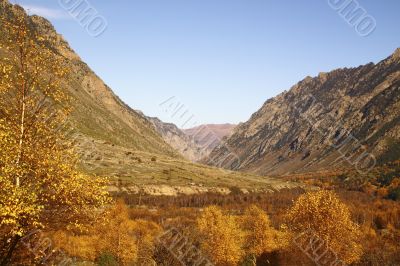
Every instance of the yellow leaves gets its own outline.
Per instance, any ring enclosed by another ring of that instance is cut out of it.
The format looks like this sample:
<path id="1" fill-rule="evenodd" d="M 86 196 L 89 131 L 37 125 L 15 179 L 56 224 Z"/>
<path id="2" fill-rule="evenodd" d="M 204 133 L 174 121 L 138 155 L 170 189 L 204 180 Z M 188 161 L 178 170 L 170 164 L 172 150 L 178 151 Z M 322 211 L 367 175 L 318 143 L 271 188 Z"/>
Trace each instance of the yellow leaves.
<path id="1" fill-rule="evenodd" d="M 68 141 L 59 129 L 69 112 L 69 104 L 59 81 L 66 73 L 65 66 L 59 56 L 52 52 L 47 47 L 37 43 L 26 24 L 25 17 L 15 17 L 11 22 L 2 25 L 2 30 L 5 34 L 6 44 L 2 46 L 4 54 L 0 60 L 0 112 L 1 116 L 0 125 L 0 229 L 7 237 L 22 236 L 32 229 L 44 226 L 45 230 L 71 227 L 84 230 L 86 225 L 99 214 L 98 210 L 110 201 L 104 181 L 81 174 L 76 169 L 76 160 Z M 43 105 L 44 100 L 48 100 L 52 104 Z M 15 185 L 17 179 L 20 179 L 20 186 Z M 43 36 L 38 38 L 40 42 L 45 41 Z"/>
<path id="2" fill-rule="evenodd" d="M 34 222 L 38 219 L 39 215 L 43 208 L 43 206 L 37 203 L 37 196 L 28 189 L 21 187 L 16 187 L 10 179 L 0 175 L 0 186 L 1 190 L 0 199 L 0 228 L 8 227 L 8 235 L 19 235 L 21 236 L 27 232 L 27 228 L 22 224 L 27 222 L 32 223 L 36 223 L 37 227 L 42 224 Z"/>
<path id="3" fill-rule="evenodd" d="M 235 265 L 244 257 L 244 252 L 242 248 L 244 244 L 244 232 L 239 227 L 235 217 L 223 214 L 219 208 L 215 206 L 211 206 L 206 208 L 198 219 L 197 222 L 197 228 L 202 238 L 201 248 L 208 254 L 212 261 L 218 265 Z"/>
<path id="4" fill-rule="evenodd" d="M 135 227 L 135 223 L 128 218 L 124 213 L 119 213 L 116 217 L 114 212 L 112 217 L 107 215 L 107 220 L 105 224 L 101 226 L 97 227 L 98 243 L 98 247 L 99 253 L 107 251 L 113 254 L 119 260 L 122 265 L 126 265 L 137 260 L 138 248 L 136 239 L 133 234 Z"/>
<path id="5" fill-rule="evenodd" d="M 65 250 L 69 255 L 92 261 L 104 254 L 112 254 L 118 261 L 120 265 L 131 265 L 137 263 L 139 265 L 145 265 L 151 260 L 153 255 L 156 237 L 162 232 L 161 228 L 156 224 L 152 222 L 140 220 L 131 220 L 129 217 L 129 208 L 122 202 L 118 202 L 113 206 L 107 210 L 102 219 L 98 220 L 86 234 L 80 235 L 71 235 L 61 231 L 54 235 L 56 245 Z M 146 261 L 142 264 L 141 261 Z"/>
<path id="6" fill-rule="evenodd" d="M 272 227 L 269 219 L 267 214 L 263 210 L 256 206 L 252 205 L 246 209 L 245 213 L 240 219 L 242 228 L 245 230 L 246 236 L 246 250 L 248 254 L 254 255 L 257 257 L 265 253 L 269 253 L 279 249 L 281 249 L 288 245 L 287 233 L 279 231 Z"/>
<path id="7" fill-rule="evenodd" d="M 326 242 L 329 247 L 337 253 L 339 257 L 347 263 L 351 263 L 359 260 L 362 254 L 360 242 L 360 237 L 361 233 L 358 225 L 352 222 L 350 212 L 347 206 L 341 202 L 334 192 L 322 190 L 315 192 L 310 192 L 300 196 L 288 213 L 288 220 L 290 227 L 294 232 L 301 233 L 311 230 L 320 238 Z"/>

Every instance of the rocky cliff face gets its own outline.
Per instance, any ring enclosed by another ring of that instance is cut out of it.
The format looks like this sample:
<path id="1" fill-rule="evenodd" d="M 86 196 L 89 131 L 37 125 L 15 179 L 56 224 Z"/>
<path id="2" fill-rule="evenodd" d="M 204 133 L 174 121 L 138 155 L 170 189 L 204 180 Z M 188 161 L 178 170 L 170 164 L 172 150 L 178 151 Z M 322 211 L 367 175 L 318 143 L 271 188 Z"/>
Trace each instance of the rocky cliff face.
<path id="1" fill-rule="evenodd" d="M 400 48 L 394 54 L 377 64 L 370 63 L 366 65 L 353 68 L 338 69 L 328 73 L 321 73 L 315 78 L 308 77 L 298 83 L 289 90 L 269 100 L 246 122 L 237 127 L 232 136 L 214 150 L 206 160 L 211 165 L 219 164 L 228 169 L 236 168 L 240 170 L 263 174 L 279 174 L 353 167 L 364 173 L 368 172 L 375 164 L 380 164 L 400 158 Z M 234 162 L 224 159 L 227 153 L 239 159 Z"/>

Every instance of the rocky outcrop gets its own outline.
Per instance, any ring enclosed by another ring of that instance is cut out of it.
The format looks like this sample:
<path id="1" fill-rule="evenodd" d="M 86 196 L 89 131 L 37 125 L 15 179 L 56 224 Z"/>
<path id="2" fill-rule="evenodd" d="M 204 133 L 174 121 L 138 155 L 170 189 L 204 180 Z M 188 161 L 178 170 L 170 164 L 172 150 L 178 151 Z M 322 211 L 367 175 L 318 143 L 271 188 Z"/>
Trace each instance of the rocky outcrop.
<path id="1" fill-rule="evenodd" d="M 377 64 L 370 63 L 359 67 L 338 69 L 328 73 L 321 73 L 316 77 L 307 77 L 289 90 L 269 100 L 246 122 L 237 127 L 231 137 L 215 148 L 206 161 L 212 165 L 220 165 L 229 169 L 236 169 L 261 174 L 281 174 L 353 167 L 366 174 L 375 164 L 380 164 L 400 158 L 400 48 L 394 54 Z M 239 160 L 224 160 L 227 154 L 231 154 Z"/>

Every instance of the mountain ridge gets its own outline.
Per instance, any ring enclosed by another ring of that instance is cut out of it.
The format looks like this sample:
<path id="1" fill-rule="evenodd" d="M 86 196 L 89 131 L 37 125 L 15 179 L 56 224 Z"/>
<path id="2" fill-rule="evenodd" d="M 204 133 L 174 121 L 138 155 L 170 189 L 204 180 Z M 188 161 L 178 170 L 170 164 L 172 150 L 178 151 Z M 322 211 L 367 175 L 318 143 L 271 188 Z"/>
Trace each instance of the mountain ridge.
<path id="1" fill-rule="evenodd" d="M 377 64 L 371 63 L 352 68 L 341 68 L 326 73 L 322 72 L 316 77 L 307 77 L 286 91 L 266 101 L 260 109 L 252 115 L 248 121 L 238 126 L 230 138 L 213 150 L 209 157 L 203 160 L 213 166 L 215 162 L 220 162 L 224 155 L 229 152 L 240 158 L 239 170 L 260 174 L 280 174 L 324 170 L 343 167 L 350 167 L 355 162 L 347 163 L 339 160 L 341 154 L 328 142 L 342 142 L 344 138 L 352 136 L 358 140 L 360 146 L 365 145 L 364 149 L 376 159 L 377 163 L 383 163 L 388 160 L 390 156 L 399 156 L 398 145 L 389 145 L 388 142 L 398 143 L 400 134 L 399 121 L 400 49 L 396 49 L 394 53 Z M 223 167 L 229 169 L 235 169 L 231 161 L 222 162 Z M 328 124 L 327 116 L 332 117 L 332 123 Z M 313 121 L 313 123 L 307 123 L 307 117 Z M 354 153 L 352 157 L 357 157 L 361 154 Z M 322 136 L 317 136 L 319 130 Z M 346 150 L 350 147 L 341 147 Z"/>

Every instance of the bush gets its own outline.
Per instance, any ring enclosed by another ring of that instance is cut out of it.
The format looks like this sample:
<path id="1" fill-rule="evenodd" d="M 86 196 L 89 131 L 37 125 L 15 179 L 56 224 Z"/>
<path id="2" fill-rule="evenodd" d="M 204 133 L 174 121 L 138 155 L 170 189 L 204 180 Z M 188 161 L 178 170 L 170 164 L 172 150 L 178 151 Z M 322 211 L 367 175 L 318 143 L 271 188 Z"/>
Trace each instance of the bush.
<path id="1" fill-rule="evenodd" d="M 389 193 L 388 198 L 395 201 L 400 201 L 400 187 L 392 189 Z"/>
<path id="2" fill-rule="evenodd" d="M 112 254 L 108 253 L 103 253 L 98 257 L 96 261 L 98 266 L 118 266 L 119 264 L 115 257 Z"/>

